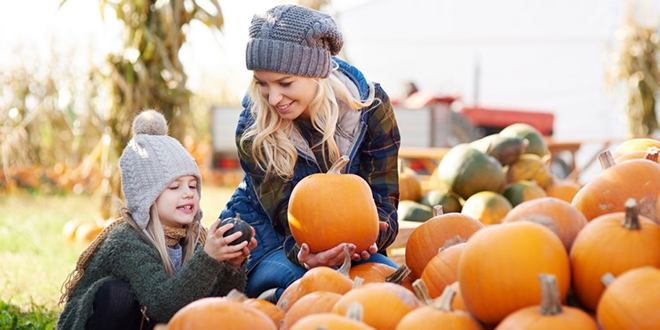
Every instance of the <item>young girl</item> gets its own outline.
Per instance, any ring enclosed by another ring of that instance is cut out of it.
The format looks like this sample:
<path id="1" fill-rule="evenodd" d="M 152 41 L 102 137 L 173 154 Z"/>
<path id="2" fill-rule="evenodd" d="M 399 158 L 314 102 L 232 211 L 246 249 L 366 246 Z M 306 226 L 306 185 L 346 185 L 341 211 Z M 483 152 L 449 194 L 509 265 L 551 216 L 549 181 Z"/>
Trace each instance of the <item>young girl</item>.
<path id="1" fill-rule="evenodd" d="M 133 122 L 133 137 L 124 150 L 120 160 L 122 187 L 127 206 L 121 218 L 105 229 L 80 256 L 75 269 L 63 285 L 64 292 L 60 302 L 67 302 L 57 324 L 57 329 L 150 329 L 157 323 L 166 323 L 180 308 L 193 301 L 204 297 L 226 295 L 232 288 L 243 290 L 246 282 L 246 258 L 257 245 L 256 238 L 236 245 L 228 245 L 242 234 L 239 232 L 222 237 L 233 225 L 229 224 L 218 228 L 220 221 L 216 221 L 208 231 L 201 226 L 202 211 L 199 204 L 201 191 L 201 177 L 194 159 L 178 141 L 168 136 L 166 119 L 154 109 L 140 112 Z"/>
<path id="2" fill-rule="evenodd" d="M 241 166 L 247 174 L 223 211 L 221 217 L 240 215 L 254 227 L 260 244 L 252 253 L 248 266 L 247 295 L 277 300 L 286 287 L 310 268 L 323 265 L 333 267 L 344 262 L 343 246 L 348 247 L 353 260 L 358 262 L 371 261 L 398 266 L 385 256 L 385 251 L 397 235 L 398 176 L 397 165 L 400 136 L 389 98 L 379 85 L 368 82 L 356 68 L 334 57 L 343 45 L 342 37 L 331 16 L 298 5 L 279 5 L 252 19 L 246 53 L 247 68 L 253 71 L 253 83 L 245 98 L 236 133 L 236 139 Z M 355 245 L 344 243 L 326 251 L 312 254 L 307 244 L 300 244 L 293 239 L 288 225 L 287 208 L 291 191 L 301 179 L 314 173 L 326 172 L 342 155 L 348 155 L 350 160 L 344 171 L 359 175 L 370 185 L 380 218 L 380 233 L 376 243 L 365 251 L 355 251 Z M 262 293 L 267 290 L 271 296 Z"/>

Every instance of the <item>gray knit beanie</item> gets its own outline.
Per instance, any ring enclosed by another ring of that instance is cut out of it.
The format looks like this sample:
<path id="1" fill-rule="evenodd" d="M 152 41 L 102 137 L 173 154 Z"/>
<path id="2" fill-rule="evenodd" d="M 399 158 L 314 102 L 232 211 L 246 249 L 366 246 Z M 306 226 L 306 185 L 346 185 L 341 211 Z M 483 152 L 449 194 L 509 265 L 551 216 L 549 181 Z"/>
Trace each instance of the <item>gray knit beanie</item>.
<path id="1" fill-rule="evenodd" d="M 197 180 L 197 190 L 201 197 L 201 177 L 195 160 L 179 141 L 167 135 L 167 122 L 162 114 L 154 110 L 144 110 L 134 119 L 132 127 L 133 137 L 124 150 L 120 158 L 120 165 L 123 191 L 126 201 L 128 212 L 143 231 L 150 220 L 150 209 L 156 200 L 169 184 L 179 177 L 189 175 L 195 176 Z M 201 207 L 195 218 L 196 222 L 202 218 L 202 212 Z"/>
<path id="2" fill-rule="evenodd" d="M 246 56 L 247 69 L 277 72 L 299 76 L 312 77 L 328 77 L 332 69 L 332 56 L 337 55 L 343 46 L 342 36 L 333 19 L 327 14 L 301 6 L 288 4 L 274 7 L 263 14 L 253 16 L 249 30 L 249 40 L 247 45 Z"/>

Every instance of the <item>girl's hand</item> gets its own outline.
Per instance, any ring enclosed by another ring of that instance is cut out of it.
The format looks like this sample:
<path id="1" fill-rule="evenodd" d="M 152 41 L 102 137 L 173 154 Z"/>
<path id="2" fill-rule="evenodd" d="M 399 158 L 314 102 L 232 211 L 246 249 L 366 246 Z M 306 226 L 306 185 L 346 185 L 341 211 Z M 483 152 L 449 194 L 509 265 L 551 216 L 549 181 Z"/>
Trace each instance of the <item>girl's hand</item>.
<path id="1" fill-rule="evenodd" d="M 239 231 L 223 238 L 223 234 L 235 226 L 232 224 L 228 224 L 218 228 L 221 221 L 219 218 L 215 223 L 212 224 L 207 235 L 206 242 L 204 246 L 204 251 L 215 260 L 221 262 L 233 259 L 233 261 L 229 263 L 235 266 L 235 262 L 240 259 L 239 265 L 249 254 L 250 249 L 247 248 L 248 242 L 242 242 L 236 245 L 229 245 L 229 243 L 239 238 L 243 234 Z M 256 248 L 256 238 L 253 243 Z M 244 252 L 244 248 L 248 253 Z"/>
<path id="2" fill-rule="evenodd" d="M 341 243 L 334 247 L 328 250 L 316 253 L 311 253 L 309 247 L 306 243 L 302 243 L 300 252 L 298 254 L 298 259 L 302 262 L 307 265 L 307 268 L 322 266 L 332 267 L 339 266 L 344 262 L 344 245 L 348 248 L 349 255 L 353 258 L 360 255 L 355 253 L 356 246 L 354 244 L 346 243 Z"/>
<path id="3" fill-rule="evenodd" d="M 232 266 L 239 267 L 243 262 L 249 255 L 252 250 L 257 247 L 258 243 L 255 237 L 255 232 L 253 227 L 251 227 L 252 233 L 252 237 L 248 245 L 241 250 L 241 255 L 237 257 L 229 259 L 228 261 Z"/>

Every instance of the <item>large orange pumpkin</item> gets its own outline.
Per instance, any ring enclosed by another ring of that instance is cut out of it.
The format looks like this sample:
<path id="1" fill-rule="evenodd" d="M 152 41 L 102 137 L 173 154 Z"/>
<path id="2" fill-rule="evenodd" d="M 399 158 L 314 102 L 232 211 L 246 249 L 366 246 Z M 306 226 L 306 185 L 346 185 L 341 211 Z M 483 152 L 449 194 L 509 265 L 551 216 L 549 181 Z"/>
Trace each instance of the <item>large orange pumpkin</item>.
<path id="1" fill-rule="evenodd" d="M 588 309 L 594 311 L 605 287 L 601 282 L 601 277 L 608 272 L 617 276 L 628 270 L 643 266 L 651 266 L 660 267 L 660 227 L 649 219 L 637 214 L 635 199 L 629 199 L 626 203 L 626 212 L 618 212 L 600 216 L 588 223 L 580 232 L 575 240 L 570 252 L 573 288 L 576 297 L 581 304 Z"/>
<path id="2" fill-rule="evenodd" d="M 241 294 L 230 293 L 227 297 L 209 297 L 200 299 L 192 302 L 185 306 L 175 313 L 168 323 L 167 330 L 185 330 L 189 329 L 208 330 L 221 328 L 224 330 L 237 330 L 252 329 L 275 330 L 278 328 L 271 318 L 261 311 L 244 304 L 242 299 L 234 299 L 238 295 L 245 297 Z"/>
<path id="3" fill-rule="evenodd" d="M 555 277 L 548 274 L 543 274 L 539 275 L 541 281 L 542 299 L 539 305 L 522 308 L 510 314 L 503 320 L 498 325 L 494 330 L 516 330 L 520 329 L 533 330 L 568 329 L 593 330 L 599 330 L 598 326 L 593 317 L 580 309 L 575 307 L 563 306 L 560 299 L 560 294 Z"/>
<path id="4" fill-rule="evenodd" d="M 604 171 L 582 187 L 573 199 L 572 204 L 585 215 L 588 221 L 605 214 L 616 212 L 621 212 L 625 210 L 624 203 L 629 197 L 637 200 L 640 214 L 658 222 L 658 217 L 656 205 L 660 191 L 660 164 L 644 159 L 634 159 L 615 164 L 610 152 L 607 150 L 598 155 Z"/>
<path id="5" fill-rule="evenodd" d="M 442 214 L 440 208 L 434 208 L 435 215 L 431 218 L 413 230 L 406 244 L 405 255 L 406 265 L 410 268 L 411 272 L 410 276 L 412 280 L 419 279 L 428 262 L 437 254 L 439 249 L 445 246 L 447 240 L 456 238 L 466 240 L 474 233 L 485 226 L 478 220 L 471 216 L 459 213 L 450 213 Z"/>
<path id="6" fill-rule="evenodd" d="M 301 297 L 301 293 L 299 289 L 300 287 L 300 278 L 290 284 L 284 291 L 281 295 L 277 302 L 276 306 L 285 312 L 287 312 L 290 307 Z"/>
<path id="7" fill-rule="evenodd" d="M 304 178 L 293 188 L 288 205 L 288 220 L 291 232 L 296 242 L 308 244 L 312 253 L 316 253 L 330 249 L 343 242 L 356 244 L 356 251 L 366 251 L 376 240 L 379 233 L 379 222 L 377 209 L 373 197 L 371 189 L 364 179 L 354 174 L 340 174 L 340 170 L 348 163 L 348 157 L 342 156 L 341 160 L 336 163 L 327 173 L 315 173 Z"/>
<path id="8" fill-rule="evenodd" d="M 465 305 L 474 316 L 486 324 L 495 325 L 511 313 L 521 308 L 538 304 L 541 300 L 541 290 L 538 284 L 538 274 L 546 273 L 555 275 L 559 286 L 561 301 L 565 300 L 570 284 L 570 269 L 568 256 L 565 247 L 555 233 L 546 227 L 529 221 L 519 221 L 485 227 L 477 232 L 468 240 L 460 258 L 458 266 L 458 280 Z"/>
<path id="9" fill-rule="evenodd" d="M 527 201 L 520 204 L 515 207 L 506 215 L 502 221 L 503 223 L 524 220 L 533 221 L 547 226 L 557 234 L 568 251 L 569 251 L 578 233 L 587 223 L 585 216 L 578 210 L 568 202 L 557 198 L 549 197 L 545 197 Z"/>
<path id="10" fill-rule="evenodd" d="M 657 330 L 660 325 L 660 291 L 660 269 L 652 267 L 641 267 L 624 272 L 613 280 L 607 287 L 603 293 L 597 308 L 597 318 L 604 330 L 622 330 L 626 329 L 649 330 Z"/>

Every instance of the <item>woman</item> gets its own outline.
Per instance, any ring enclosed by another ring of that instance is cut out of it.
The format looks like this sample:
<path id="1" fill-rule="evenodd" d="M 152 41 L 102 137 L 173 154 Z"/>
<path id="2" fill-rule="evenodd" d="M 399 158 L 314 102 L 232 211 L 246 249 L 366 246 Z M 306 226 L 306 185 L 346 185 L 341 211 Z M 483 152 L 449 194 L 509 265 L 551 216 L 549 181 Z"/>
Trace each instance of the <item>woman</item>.
<path id="1" fill-rule="evenodd" d="M 288 285 L 304 274 L 307 269 L 319 266 L 335 267 L 343 263 L 345 246 L 355 262 L 381 262 L 397 267 L 385 254 L 385 250 L 393 241 L 397 233 L 398 178 L 397 165 L 400 136 L 389 98 L 379 85 L 368 82 L 356 68 L 334 57 L 341 50 L 343 39 L 333 19 L 326 14 L 297 5 L 279 5 L 252 19 L 246 53 L 247 68 L 253 71 L 254 79 L 245 98 L 236 134 L 240 163 L 246 175 L 221 214 L 220 218 L 233 217 L 237 213 L 254 227 L 260 245 L 252 251 L 248 264 L 248 281 L 245 293 L 254 298 L 268 290 L 276 295 L 260 297 L 276 301 Z M 309 247 L 294 240 L 288 227 L 287 208 L 291 191 L 302 178 L 315 173 L 326 172 L 341 155 L 348 155 L 350 160 L 344 171 L 362 176 L 370 186 L 379 213 L 380 231 L 377 242 L 366 251 L 355 251 L 355 244 L 342 243 L 324 252 L 311 253 Z"/>

